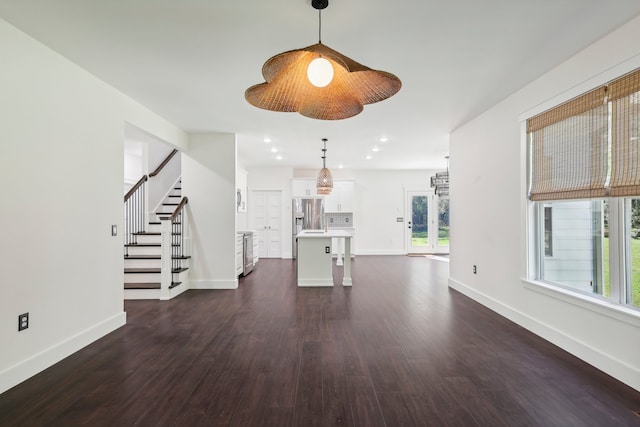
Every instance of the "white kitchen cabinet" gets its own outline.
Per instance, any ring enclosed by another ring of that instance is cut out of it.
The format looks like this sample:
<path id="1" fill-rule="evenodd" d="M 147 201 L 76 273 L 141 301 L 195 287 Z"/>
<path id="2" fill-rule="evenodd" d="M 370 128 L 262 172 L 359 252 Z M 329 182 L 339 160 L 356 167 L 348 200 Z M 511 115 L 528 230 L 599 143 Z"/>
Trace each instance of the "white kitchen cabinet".
<path id="1" fill-rule="evenodd" d="M 292 180 L 292 197 L 313 197 L 317 196 L 316 184 L 316 180 L 302 179 Z"/>
<path id="2" fill-rule="evenodd" d="M 236 234 L 236 257 L 235 255 L 236 262 L 236 276 L 240 276 L 243 272 L 244 267 L 243 260 L 243 234 Z"/>
<path id="3" fill-rule="evenodd" d="M 237 212 L 247 212 L 247 177 L 248 175 L 246 171 L 238 169 L 236 175 L 236 183 L 237 187 L 236 194 L 236 204 Z"/>
<path id="4" fill-rule="evenodd" d="M 325 212 L 353 212 L 354 186 L 355 188 L 354 181 L 334 181 L 334 187 L 331 193 L 325 197 Z"/>
<path id="5" fill-rule="evenodd" d="M 258 262 L 259 258 L 259 234 L 256 230 L 252 232 L 253 246 L 253 260 L 254 268 L 255 268 Z"/>

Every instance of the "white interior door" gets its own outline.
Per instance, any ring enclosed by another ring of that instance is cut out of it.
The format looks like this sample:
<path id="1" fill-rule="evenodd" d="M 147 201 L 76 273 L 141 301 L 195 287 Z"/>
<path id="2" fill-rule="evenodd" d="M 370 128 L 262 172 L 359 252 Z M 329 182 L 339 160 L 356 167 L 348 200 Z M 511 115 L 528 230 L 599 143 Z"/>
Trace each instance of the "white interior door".
<path id="1" fill-rule="evenodd" d="M 432 191 L 410 191 L 407 191 L 407 205 L 406 210 L 407 214 L 406 227 L 406 231 L 407 253 L 422 253 L 426 254 L 437 253 L 449 253 L 449 199 L 436 196 Z"/>
<path id="2" fill-rule="evenodd" d="M 281 244 L 282 240 L 282 192 L 278 190 L 260 191 L 253 191 L 250 192 L 249 209 L 250 228 L 258 232 L 259 258 L 281 258 L 282 254 Z"/>

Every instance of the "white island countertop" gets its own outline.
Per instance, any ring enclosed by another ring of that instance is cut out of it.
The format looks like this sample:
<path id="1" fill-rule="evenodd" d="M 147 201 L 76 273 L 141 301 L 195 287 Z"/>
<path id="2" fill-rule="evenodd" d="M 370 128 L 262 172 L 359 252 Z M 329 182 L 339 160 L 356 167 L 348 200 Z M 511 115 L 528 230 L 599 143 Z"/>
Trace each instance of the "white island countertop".
<path id="1" fill-rule="evenodd" d="M 304 230 L 297 234 L 297 238 L 351 238 L 353 234 L 347 230 L 335 229 L 328 229 L 327 231 L 321 230 Z"/>

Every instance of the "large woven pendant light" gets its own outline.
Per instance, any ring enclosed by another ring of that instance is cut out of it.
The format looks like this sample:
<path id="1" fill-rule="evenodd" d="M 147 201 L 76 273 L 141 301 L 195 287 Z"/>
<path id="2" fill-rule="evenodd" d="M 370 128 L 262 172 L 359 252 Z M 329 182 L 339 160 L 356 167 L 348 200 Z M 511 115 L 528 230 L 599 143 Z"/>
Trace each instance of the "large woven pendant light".
<path id="1" fill-rule="evenodd" d="M 322 150 L 323 154 L 322 156 L 323 162 L 323 168 L 319 171 L 317 179 L 317 187 L 316 185 L 317 194 L 324 195 L 330 194 L 333 188 L 333 181 L 332 176 L 330 170 L 326 166 L 326 146 L 327 138 L 322 139 L 324 145 Z"/>
<path id="2" fill-rule="evenodd" d="M 391 73 L 371 69 L 322 44 L 321 39 L 321 11 L 328 6 L 328 0 L 312 0 L 312 6 L 319 11 L 319 43 L 304 48 L 289 51 L 273 56 L 263 64 L 262 73 L 266 82 L 255 85 L 245 91 L 245 98 L 251 104 L 259 108 L 281 112 L 298 112 L 304 116 L 322 120 L 333 120 L 349 118 L 362 112 L 364 105 L 374 103 L 389 98 L 401 89 L 401 81 Z"/>

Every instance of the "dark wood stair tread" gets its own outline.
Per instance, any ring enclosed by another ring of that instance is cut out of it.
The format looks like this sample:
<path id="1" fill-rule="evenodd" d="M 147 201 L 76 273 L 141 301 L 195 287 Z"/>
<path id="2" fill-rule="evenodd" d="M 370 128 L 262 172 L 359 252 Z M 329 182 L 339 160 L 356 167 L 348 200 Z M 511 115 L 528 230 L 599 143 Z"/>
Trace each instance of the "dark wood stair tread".
<path id="1" fill-rule="evenodd" d="M 163 234 L 160 232 L 138 232 L 136 233 L 132 233 L 133 235 L 140 236 L 159 236 Z M 173 232 L 172 235 L 180 235 L 183 233 Z"/>
<path id="2" fill-rule="evenodd" d="M 190 256 L 183 255 L 181 256 L 172 256 L 172 259 L 176 259 L 183 260 L 189 259 L 192 257 Z"/>
<path id="3" fill-rule="evenodd" d="M 183 282 L 172 282 L 170 286 L 169 285 L 169 289 L 171 289 L 181 284 Z"/>
<path id="4" fill-rule="evenodd" d="M 188 270 L 188 268 L 184 267 L 180 267 L 182 268 L 178 268 L 172 269 L 172 273 L 178 273 Z"/>
<path id="5" fill-rule="evenodd" d="M 162 269 L 158 268 L 125 268 L 123 273 L 140 273 L 144 274 L 151 273 L 160 273 Z"/>
<path id="6" fill-rule="evenodd" d="M 167 197 L 172 198 L 180 198 L 183 196 L 179 195 L 170 195 Z"/>
<path id="7" fill-rule="evenodd" d="M 180 204 L 178 203 L 162 203 L 163 206 L 177 206 Z"/>
<path id="8" fill-rule="evenodd" d="M 124 289 L 160 289 L 162 284 L 154 282 L 140 283 L 126 283 L 125 281 L 124 285 Z"/>
<path id="9" fill-rule="evenodd" d="M 145 260 L 154 259 L 160 260 L 162 256 L 158 255 L 126 255 L 125 254 L 124 259 L 138 260 L 147 259 Z"/>
<path id="10" fill-rule="evenodd" d="M 130 244 L 125 244 L 125 247 L 159 247 L 162 245 L 159 243 L 128 243 Z"/>

